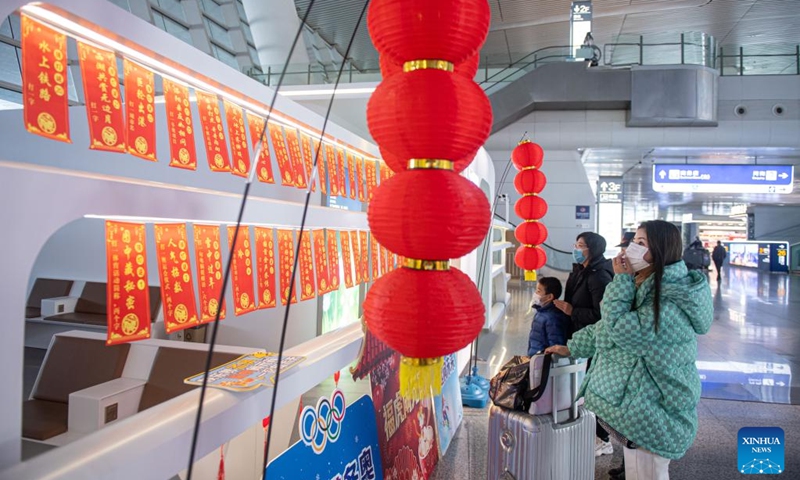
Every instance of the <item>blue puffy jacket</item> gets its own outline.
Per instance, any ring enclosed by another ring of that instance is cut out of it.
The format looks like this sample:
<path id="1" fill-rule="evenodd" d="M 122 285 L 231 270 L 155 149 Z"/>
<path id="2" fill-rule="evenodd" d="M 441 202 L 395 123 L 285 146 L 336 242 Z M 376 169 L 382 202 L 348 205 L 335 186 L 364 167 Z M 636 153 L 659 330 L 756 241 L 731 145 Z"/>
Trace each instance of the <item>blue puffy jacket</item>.
<path id="1" fill-rule="evenodd" d="M 569 329 L 570 319 L 551 302 L 547 305 L 543 307 L 535 306 L 536 312 L 531 327 L 528 346 L 528 356 L 532 355 L 550 346 L 557 345 L 564 345 L 566 341 Z"/>

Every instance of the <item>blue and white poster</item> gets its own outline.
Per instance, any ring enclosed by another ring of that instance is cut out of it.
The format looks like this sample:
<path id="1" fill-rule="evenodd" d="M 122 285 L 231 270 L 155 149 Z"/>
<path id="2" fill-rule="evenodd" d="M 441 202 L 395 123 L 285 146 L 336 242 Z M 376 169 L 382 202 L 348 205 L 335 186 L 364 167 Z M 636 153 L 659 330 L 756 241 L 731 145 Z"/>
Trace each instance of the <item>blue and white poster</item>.
<path id="1" fill-rule="evenodd" d="M 766 474 L 780 474 L 785 472 L 785 440 L 784 431 L 778 427 L 746 427 L 740 429 L 738 433 L 738 469 L 740 473 L 761 475 Z"/>
<path id="2" fill-rule="evenodd" d="M 457 361 L 455 353 L 444 357 L 444 364 L 442 372 L 442 394 L 434 397 L 435 412 L 437 423 L 437 428 L 439 439 L 440 453 L 440 457 L 444 456 L 463 418 L 463 407 L 461 397 L 460 383 L 458 377 L 455 373 Z"/>
<path id="3" fill-rule="evenodd" d="M 299 428 L 301 439 L 286 451 L 269 463 L 267 477 L 271 480 L 383 480 L 383 471 L 378 443 L 377 428 L 373 403 L 369 396 L 363 396 L 350 406 L 346 406 L 343 391 L 335 389 L 330 398 L 321 397 L 315 406 L 306 406 L 300 414 Z"/>

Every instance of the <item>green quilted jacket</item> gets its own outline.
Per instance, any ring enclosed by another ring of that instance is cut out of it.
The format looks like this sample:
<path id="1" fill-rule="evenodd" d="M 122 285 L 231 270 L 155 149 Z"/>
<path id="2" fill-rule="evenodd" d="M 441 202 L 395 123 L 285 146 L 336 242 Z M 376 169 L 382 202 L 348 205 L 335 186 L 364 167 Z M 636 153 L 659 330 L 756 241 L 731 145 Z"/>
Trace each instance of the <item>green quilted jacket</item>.
<path id="1" fill-rule="evenodd" d="M 701 392 L 701 384 L 696 366 L 697 348 L 696 336 L 709 330 L 713 317 L 712 295 L 706 279 L 701 273 L 687 270 L 684 261 L 666 267 L 662 282 L 661 310 L 658 334 L 654 328 L 654 277 L 649 277 L 637 290 L 632 275 L 618 274 L 606 289 L 601 308 L 602 317 L 600 321 L 577 332 L 567 344 L 573 357 L 594 359 L 581 387 L 580 395 L 585 397 L 585 406 L 617 431 L 642 448 L 669 459 L 680 459 L 695 439 L 698 424 L 696 408 Z"/>

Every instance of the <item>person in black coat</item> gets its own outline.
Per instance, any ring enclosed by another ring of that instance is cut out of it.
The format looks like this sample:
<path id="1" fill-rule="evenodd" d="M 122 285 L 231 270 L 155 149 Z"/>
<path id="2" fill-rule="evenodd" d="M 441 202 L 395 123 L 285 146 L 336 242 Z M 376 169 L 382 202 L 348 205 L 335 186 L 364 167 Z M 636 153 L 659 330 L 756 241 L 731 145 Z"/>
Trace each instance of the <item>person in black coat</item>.
<path id="1" fill-rule="evenodd" d="M 721 282 L 721 276 L 723 263 L 727 256 L 727 251 L 720 241 L 717 241 L 717 244 L 712 253 L 712 259 L 715 265 L 717 272 L 717 282 Z"/>

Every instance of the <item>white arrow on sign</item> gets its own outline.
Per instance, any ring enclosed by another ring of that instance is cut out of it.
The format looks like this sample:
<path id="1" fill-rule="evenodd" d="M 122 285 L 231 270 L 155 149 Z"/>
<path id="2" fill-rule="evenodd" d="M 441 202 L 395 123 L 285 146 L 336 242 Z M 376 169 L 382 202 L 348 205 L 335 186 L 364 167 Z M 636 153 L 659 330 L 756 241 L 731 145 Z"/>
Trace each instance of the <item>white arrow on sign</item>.
<path id="1" fill-rule="evenodd" d="M 662 169 L 659 173 L 660 178 L 663 180 L 666 176 L 666 172 L 663 170 Z"/>
<path id="2" fill-rule="evenodd" d="M 784 382 L 776 382 L 777 387 L 778 386 L 781 386 L 782 387 L 786 385 Z"/>
<path id="3" fill-rule="evenodd" d="M 780 176 L 780 178 L 784 179 L 788 178 L 789 175 L 786 173 L 782 173 L 778 176 Z"/>

